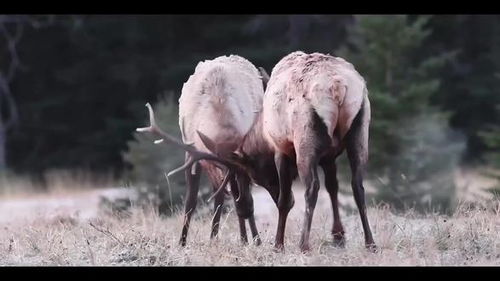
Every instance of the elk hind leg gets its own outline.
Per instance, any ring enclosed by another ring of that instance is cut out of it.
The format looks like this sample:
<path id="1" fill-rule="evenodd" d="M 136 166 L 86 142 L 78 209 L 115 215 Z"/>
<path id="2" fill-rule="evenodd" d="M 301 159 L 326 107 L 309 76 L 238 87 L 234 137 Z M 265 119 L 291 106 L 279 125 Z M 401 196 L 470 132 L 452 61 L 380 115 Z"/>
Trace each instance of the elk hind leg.
<path id="1" fill-rule="evenodd" d="M 306 252 L 310 250 L 310 245 L 309 241 L 311 225 L 312 223 L 313 215 L 317 200 L 319 188 L 319 180 L 317 172 L 317 165 L 315 160 L 313 156 L 307 153 L 301 152 L 299 149 L 297 152 L 297 166 L 299 175 L 306 188 L 305 194 L 304 194 L 306 206 L 303 225 L 300 242 L 300 248 L 302 252 Z"/>
<path id="2" fill-rule="evenodd" d="M 339 212 L 338 199 L 338 191 L 339 187 L 337 177 L 337 172 L 334 155 L 325 157 L 319 162 L 324 172 L 325 187 L 329 195 L 331 201 L 333 212 L 333 224 L 332 231 L 333 241 L 336 246 L 343 247 L 345 246 L 345 232 L 341 220 Z"/>
<path id="3" fill-rule="evenodd" d="M 368 221 L 365 200 L 365 192 L 363 184 L 363 178 L 365 171 L 368 158 L 368 130 L 369 116 L 370 112 L 368 103 L 365 101 L 362 108 L 354 120 L 350 130 L 346 136 L 346 149 L 351 169 L 352 176 L 351 183 L 354 197 L 360 216 L 363 228 L 365 239 L 365 245 L 370 250 L 375 251 L 376 247 Z"/>

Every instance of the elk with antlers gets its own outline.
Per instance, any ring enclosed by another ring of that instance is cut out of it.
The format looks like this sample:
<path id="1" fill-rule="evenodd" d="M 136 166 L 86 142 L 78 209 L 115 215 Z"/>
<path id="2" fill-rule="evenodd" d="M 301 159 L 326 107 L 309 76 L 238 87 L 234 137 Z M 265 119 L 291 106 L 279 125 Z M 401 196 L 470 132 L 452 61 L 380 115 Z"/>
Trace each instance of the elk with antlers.
<path id="1" fill-rule="evenodd" d="M 239 219 L 240 235 L 243 242 L 247 242 L 245 219 L 248 219 L 251 232 L 256 244 L 261 244 L 253 213 L 253 201 L 250 191 L 250 178 L 240 169 L 223 160 L 238 148 L 255 121 L 257 114 L 262 110 L 263 85 L 259 72 L 249 61 L 239 56 L 231 55 L 201 62 L 197 66 L 194 73 L 183 86 L 182 93 L 179 102 L 179 125 L 182 133 L 183 143 L 174 139 L 160 129 L 155 123 L 152 108 L 148 106 L 150 111 L 151 127 L 138 130 L 154 132 L 164 139 L 186 150 L 186 161 L 184 165 L 168 174 L 168 175 L 184 170 L 187 184 L 185 207 L 185 217 L 180 241 L 180 245 L 185 245 L 191 217 L 196 207 L 201 171 L 205 170 L 215 191 L 208 201 L 214 199 L 214 214 L 212 222 L 211 238 L 217 236 L 224 197 L 225 186 L 229 183 L 235 200 L 236 211 Z"/>
<path id="2" fill-rule="evenodd" d="M 252 181 L 268 190 L 279 211 L 279 217 L 274 248 L 283 249 L 286 220 L 289 212 L 294 204 L 293 194 L 291 188 L 292 182 L 298 175 L 306 186 L 306 210 L 300 245 L 303 251 L 309 250 L 309 234 L 319 187 L 317 165 L 321 166 L 325 175 L 325 186 L 330 196 L 333 212 L 333 224 L 332 235 L 337 245 L 344 245 L 344 231 L 340 218 L 337 199 L 338 189 L 335 159 L 346 149 L 351 166 L 353 194 L 358 207 L 365 236 L 365 244 L 370 249 L 376 249 L 368 222 L 364 200 L 363 175 L 368 157 L 368 130 L 370 119 L 370 106 L 365 81 L 351 64 L 340 58 L 318 53 L 308 54 L 301 52 L 294 52 L 285 57 L 275 66 L 269 79 L 263 101 L 263 110 L 258 113 L 252 126 L 242 138 L 240 144 L 228 146 L 197 130 L 198 138 L 211 153 L 199 151 L 192 146 L 179 143 L 189 154 L 188 160 L 182 168 L 190 167 L 195 162 L 201 160 L 210 160 L 214 165 L 227 167 L 226 177 L 235 173 L 249 176 Z M 248 185 L 237 185 L 242 193 L 249 194 Z M 262 69 L 263 77 L 268 77 Z M 221 153 L 221 148 L 228 148 Z"/>

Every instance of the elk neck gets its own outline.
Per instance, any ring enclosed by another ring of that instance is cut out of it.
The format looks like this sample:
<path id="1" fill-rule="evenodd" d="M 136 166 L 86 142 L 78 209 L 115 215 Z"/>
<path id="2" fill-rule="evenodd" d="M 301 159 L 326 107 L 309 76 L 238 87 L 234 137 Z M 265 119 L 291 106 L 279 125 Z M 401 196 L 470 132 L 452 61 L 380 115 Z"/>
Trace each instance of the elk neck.
<path id="1" fill-rule="evenodd" d="M 272 148 L 264 137 L 263 132 L 263 114 L 261 110 L 258 114 L 254 123 L 250 130 L 245 137 L 244 141 L 241 146 L 241 150 L 250 157 L 252 158 L 270 154 L 270 155 L 274 155 L 274 152 Z"/>

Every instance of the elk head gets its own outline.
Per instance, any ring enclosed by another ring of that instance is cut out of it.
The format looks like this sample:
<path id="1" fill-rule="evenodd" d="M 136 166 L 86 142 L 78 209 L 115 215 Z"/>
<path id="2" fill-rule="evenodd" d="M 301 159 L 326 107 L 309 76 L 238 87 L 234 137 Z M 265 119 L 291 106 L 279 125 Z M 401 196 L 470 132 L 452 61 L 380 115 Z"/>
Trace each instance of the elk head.
<path id="1" fill-rule="evenodd" d="M 243 139 L 237 149 L 230 151 L 226 150 L 221 154 L 218 144 L 207 136 L 198 131 L 198 135 L 205 146 L 208 150 L 217 155 L 232 165 L 232 167 L 235 171 L 244 172 L 256 184 L 267 189 L 274 201 L 277 202 L 279 191 L 279 184 L 277 172 L 274 162 L 274 153 L 263 138 L 261 131 L 261 119 L 259 118 L 250 131 Z M 240 190 L 240 194 L 248 191 L 244 190 Z"/>

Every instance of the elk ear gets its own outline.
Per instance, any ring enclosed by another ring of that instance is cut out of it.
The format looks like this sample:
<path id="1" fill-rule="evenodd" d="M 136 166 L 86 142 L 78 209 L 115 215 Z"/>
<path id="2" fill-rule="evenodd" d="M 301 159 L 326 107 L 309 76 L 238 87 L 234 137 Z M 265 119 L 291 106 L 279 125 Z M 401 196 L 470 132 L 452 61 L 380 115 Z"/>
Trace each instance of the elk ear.
<path id="1" fill-rule="evenodd" d="M 262 77 L 263 85 L 264 83 L 264 88 L 268 87 L 267 86 L 267 84 L 270 78 L 268 74 L 264 68 L 263 67 L 259 67 L 259 71 Z"/>
<path id="2" fill-rule="evenodd" d="M 198 131 L 196 131 L 204 145 L 214 154 L 217 154 L 217 147 L 216 145 L 209 137 L 197 130 Z"/>
<path id="3" fill-rule="evenodd" d="M 241 162 L 242 158 L 240 154 L 235 152 L 230 152 L 229 155 L 229 159 L 232 161 Z"/>

